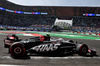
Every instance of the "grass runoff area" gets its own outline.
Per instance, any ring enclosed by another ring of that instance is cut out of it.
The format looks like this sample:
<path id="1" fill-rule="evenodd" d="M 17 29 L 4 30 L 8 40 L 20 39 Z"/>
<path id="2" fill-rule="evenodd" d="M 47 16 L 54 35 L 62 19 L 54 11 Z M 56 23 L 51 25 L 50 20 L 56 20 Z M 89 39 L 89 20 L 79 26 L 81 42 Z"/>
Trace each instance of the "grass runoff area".
<path id="1" fill-rule="evenodd" d="M 43 35 L 49 34 L 51 36 L 55 36 L 59 37 L 70 38 L 83 39 L 89 39 L 96 40 L 100 40 L 100 36 L 95 35 L 93 34 L 94 35 L 90 34 L 92 35 L 87 34 L 83 34 L 79 33 L 81 34 L 69 32 L 41 32 L 29 31 L 24 31 L 27 33 L 37 33 Z"/>
<path id="2" fill-rule="evenodd" d="M 89 39 L 96 40 L 100 40 L 100 36 L 92 34 L 91 35 L 87 34 L 80 33 L 79 35 L 79 33 L 65 32 L 43 32 L 31 31 L 10 31 L 13 32 L 19 32 L 19 33 L 16 34 L 17 35 L 24 36 L 28 34 L 31 34 L 36 33 L 42 35 L 50 34 L 48 35 L 52 36 L 56 36 L 59 37 L 69 38 L 82 39 Z M 6 33 L 8 31 L 4 31 L 5 33 L 0 33 L 2 35 L 8 35 L 8 33 Z M 27 34 L 20 34 L 20 33 L 21 32 L 25 32 Z M 0 30 L 2 31 L 4 30 Z"/>

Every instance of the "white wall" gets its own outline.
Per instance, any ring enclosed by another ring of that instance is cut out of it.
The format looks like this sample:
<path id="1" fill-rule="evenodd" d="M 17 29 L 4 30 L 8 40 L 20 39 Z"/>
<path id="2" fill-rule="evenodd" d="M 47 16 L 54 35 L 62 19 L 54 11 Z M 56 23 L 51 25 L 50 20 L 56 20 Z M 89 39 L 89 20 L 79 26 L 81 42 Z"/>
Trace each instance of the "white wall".
<path id="1" fill-rule="evenodd" d="M 56 25 L 62 28 L 67 27 L 73 26 L 72 25 L 72 20 L 63 20 L 56 18 L 56 20 L 54 24 L 55 25 Z"/>

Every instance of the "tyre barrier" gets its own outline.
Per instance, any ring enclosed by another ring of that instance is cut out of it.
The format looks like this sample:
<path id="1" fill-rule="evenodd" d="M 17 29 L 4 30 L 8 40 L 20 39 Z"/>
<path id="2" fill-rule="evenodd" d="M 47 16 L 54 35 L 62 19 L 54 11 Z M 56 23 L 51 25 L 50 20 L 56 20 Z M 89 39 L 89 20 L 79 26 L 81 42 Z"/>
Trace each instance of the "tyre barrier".
<path id="1" fill-rule="evenodd" d="M 92 33 L 80 32 L 72 32 L 70 33 L 74 33 L 86 35 L 91 35 L 100 36 L 100 33 Z"/>

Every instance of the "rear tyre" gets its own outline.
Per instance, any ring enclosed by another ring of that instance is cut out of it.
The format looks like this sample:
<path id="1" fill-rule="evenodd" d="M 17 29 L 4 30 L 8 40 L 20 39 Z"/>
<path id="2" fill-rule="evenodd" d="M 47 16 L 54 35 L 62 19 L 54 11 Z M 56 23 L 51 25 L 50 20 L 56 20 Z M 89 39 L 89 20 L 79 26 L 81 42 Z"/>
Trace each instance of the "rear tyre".
<path id="1" fill-rule="evenodd" d="M 85 44 L 79 44 L 77 47 L 77 51 L 79 55 L 84 56 L 88 53 L 88 46 Z"/>
<path id="2" fill-rule="evenodd" d="M 25 45 L 19 44 L 15 44 L 11 46 L 10 49 L 10 53 L 13 58 L 20 58 L 25 56 L 26 52 L 24 46 Z"/>

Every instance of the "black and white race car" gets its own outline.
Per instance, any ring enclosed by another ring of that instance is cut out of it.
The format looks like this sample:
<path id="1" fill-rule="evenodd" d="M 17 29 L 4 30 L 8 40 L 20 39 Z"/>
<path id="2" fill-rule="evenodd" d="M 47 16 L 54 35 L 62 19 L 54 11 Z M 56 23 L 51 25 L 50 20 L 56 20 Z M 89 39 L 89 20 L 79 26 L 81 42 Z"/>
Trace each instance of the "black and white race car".
<path id="1" fill-rule="evenodd" d="M 41 54 L 48 55 L 58 55 L 56 56 L 67 55 L 78 54 L 83 56 L 86 55 L 88 54 L 86 53 L 90 53 L 92 55 L 96 55 L 96 50 L 89 49 L 87 45 L 85 44 L 81 44 L 75 43 L 71 40 L 68 40 L 66 41 L 61 38 L 57 39 L 50 39 L 51 38 L 46 36 L 45 35 L 46 39 L 49 39 L 49 40 L 46 40 L 42 41 L 41 42 L 40 37 L 35 37 L 24 40 L 16 41 L 11 44 L 9 48 L 9 51 L 12 57 L 16 58 L 20 58 L 24 56 L 25 56 L 30 53 L 31 54 L 32 53 L 36 54 L 40 54 L 41 56 Z M 13 41 L 14 40 L 10 40 L 8 43 Z M 5 40 L 4 44 L 6 42 L 7 43 Z"/>

